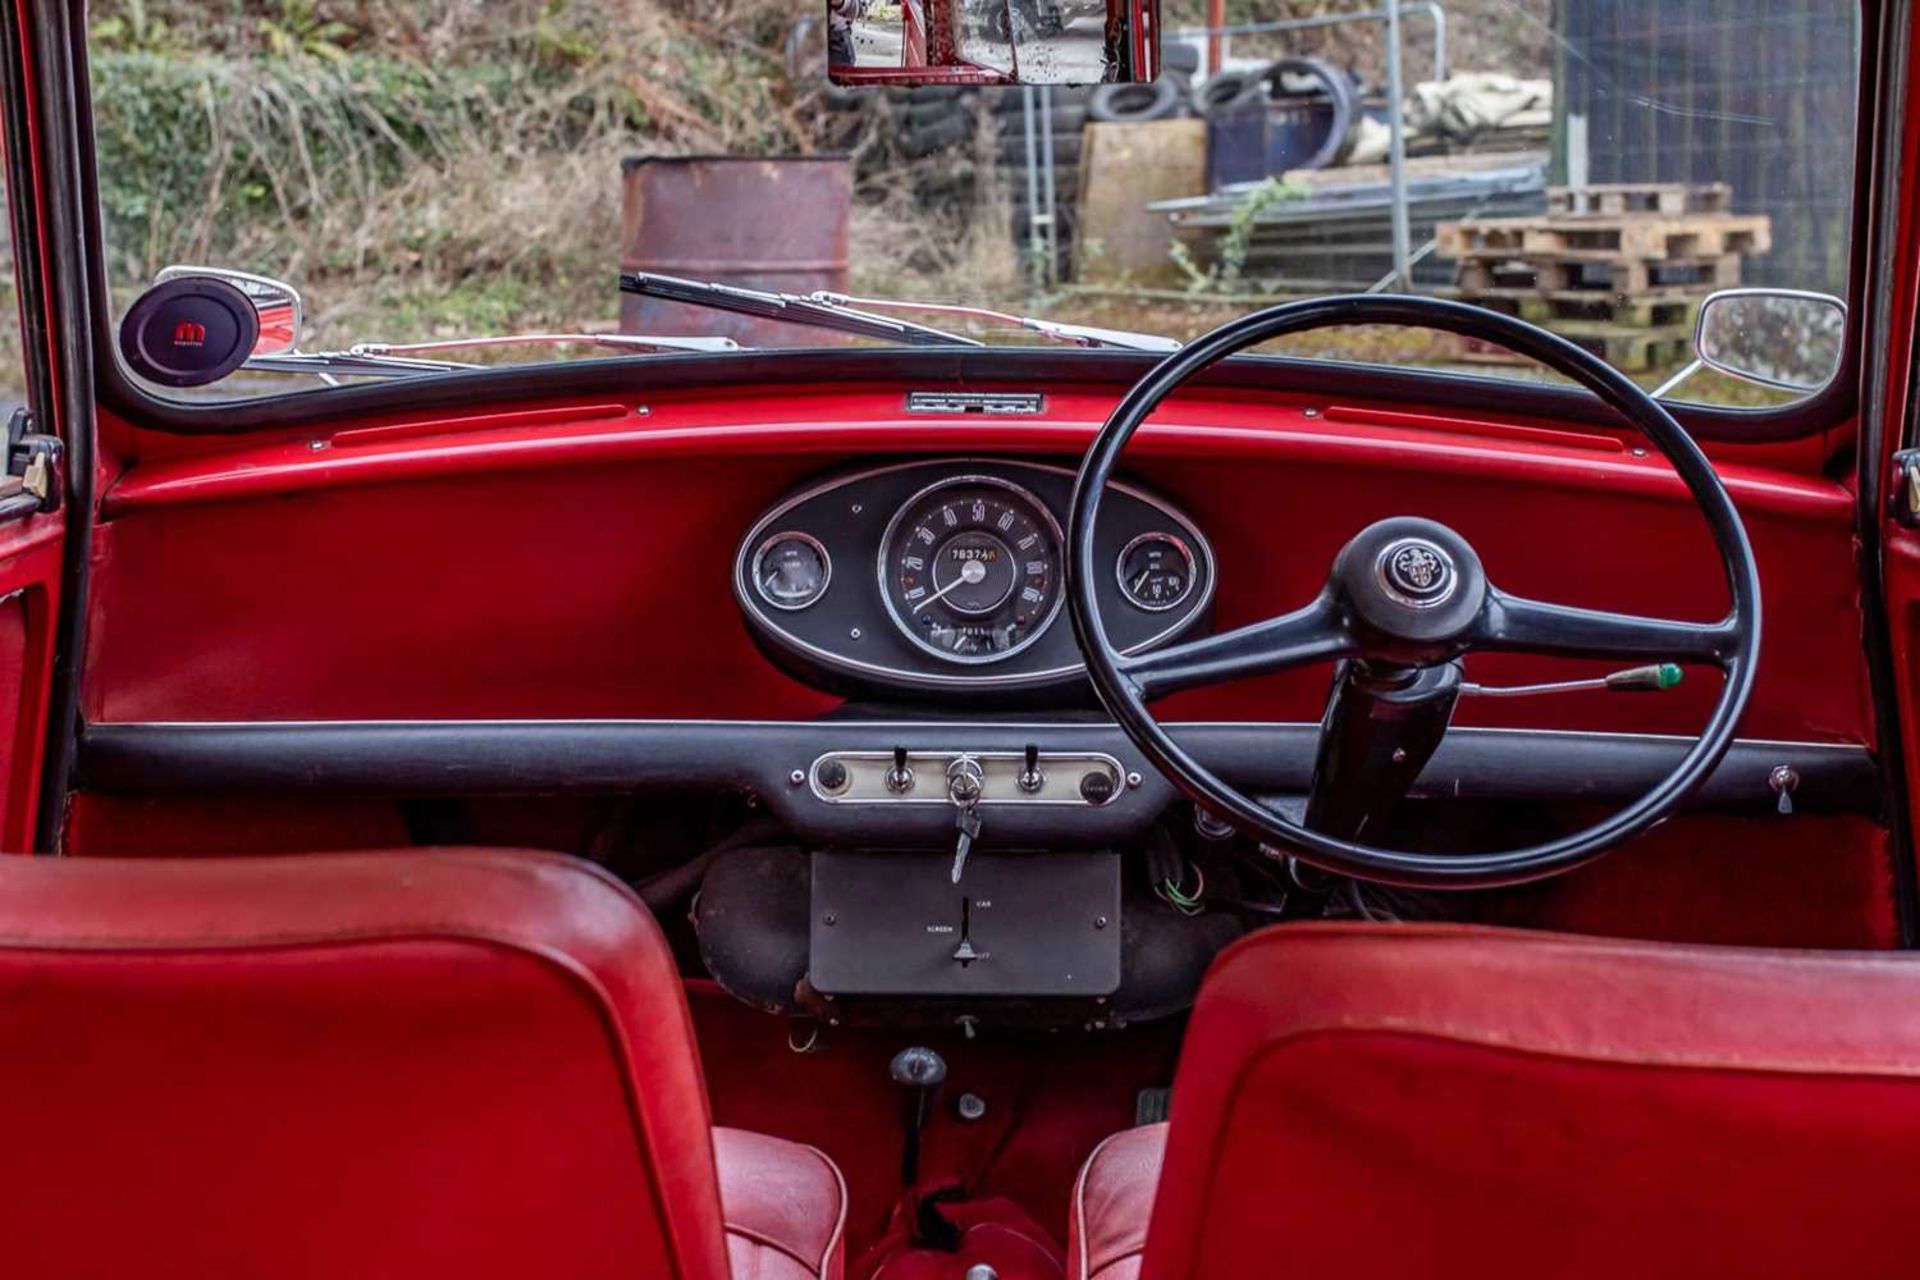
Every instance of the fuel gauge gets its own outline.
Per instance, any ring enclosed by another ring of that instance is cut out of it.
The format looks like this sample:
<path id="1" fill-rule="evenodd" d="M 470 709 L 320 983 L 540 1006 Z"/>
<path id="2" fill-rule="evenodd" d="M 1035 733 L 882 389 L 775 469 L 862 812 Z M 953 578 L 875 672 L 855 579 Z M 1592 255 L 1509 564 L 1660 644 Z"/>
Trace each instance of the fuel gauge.
<path id="1" fill-rule="evenodd" d="M 1170 534 L 1155 532 L 1138 536 L 1126 544 L 1118 558 L 1117 575 L 1123 593 L 1129 602 L 1142 610 L 1157 612 L 1173 609 L 1183 603 L 1192 593 L 1195 577 L 1195 561 L 1192 551 L 1184 541 Z"/>
<path id="2" fill-rule="evenodd" d="M 825 592 L 831 575 L 830 561 L 821 543 L 807 534 L 796 532 L 784 532 L 768 537 L 758 548 L 751 568 L 755 589 L 768 604 L 783 610 L 803 609 L 816 602 Z"/>

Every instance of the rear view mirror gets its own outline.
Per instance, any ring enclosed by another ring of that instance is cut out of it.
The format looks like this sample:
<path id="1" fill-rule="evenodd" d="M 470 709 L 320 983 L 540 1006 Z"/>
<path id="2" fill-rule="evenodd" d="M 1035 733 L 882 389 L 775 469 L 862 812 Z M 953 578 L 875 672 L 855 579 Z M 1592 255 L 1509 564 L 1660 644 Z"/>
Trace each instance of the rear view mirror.
<path id="1" fill-rule="evenodd" d="M 234 373 L 256 357 L 284 355 L 298 350 L 304 318 L 304 305 L 296 290 L 280 281 L 229 270 L 192 266 L 172 266 L 160 271 L 153 285 L 132 302 L 120 324 L 119 347 L 128 367 L 140 377 L 164 387 L 189 388 L 210 385 Z"/>
<path id="2" fill-rule="evenodd" d="M 1150 16 L 1157 0 L 826 0 L 830 79 L 842 86 L 941 84 L 1027 84 L 1072 85 L 1152 80 L 1158 70 L 1158 31 Z"/>
<path id="3" fill-rule="evenodd" d="M 1847 309 L 1840 299 L 1824 294 L 1780 289 L 1746 288 L 1715 292 L 1701 306 L 1695 336 L 1696 357 L 1702 364 L 1730 376 L 1781 390 L 1811 393 L 1825 387 L 1840 370 Z"/>
<path id="4" fill-rule="evenodd" d="M 258 333 L 249 356 L 271 356 L 297 351 L 302 337 L 305 304 L 294 286 L 272 278 L 219 268 L 183 265 L 168 266 L 157 274 L 155 284 L 190 278 L 219 280 L 240 290 L 252 305 L 258 319 Z"/>

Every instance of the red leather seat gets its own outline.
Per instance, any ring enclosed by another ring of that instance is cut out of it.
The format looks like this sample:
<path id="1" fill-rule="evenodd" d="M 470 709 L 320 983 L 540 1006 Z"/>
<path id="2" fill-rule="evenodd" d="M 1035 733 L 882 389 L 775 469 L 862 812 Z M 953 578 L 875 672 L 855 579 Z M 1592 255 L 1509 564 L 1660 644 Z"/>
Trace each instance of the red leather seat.
<path id="1" fill-rule="evenodd" d="M 833 1165 L 810 1147 L 712 1127 L 680 979 L 652 917 L 622 885 L 583 863 L 555 855 L 457 851 L 184 862 L 0 859 L 0 1272 L 32 1280 L 144 1277 L 514 1277 L 806 1280 L 839 1276 L 844 1189 Z"/>
<path id="2" fill-rule="evenodd" d="M 1454 927 L 1289 925 L 1251 936 L 1222 955 L 1204 986 L 1187 1034 L 1168 1127 L 1132 1131 L 1104 1145 L 1088 1163 L 1075 1198 L 1069 1273 L 1076 1279 L 1305 1276 L 1804 1277 L 1911 1276 L 1915 1266 L 1909 1226 L 1920 1192 L 1920 957 L 1904 954 L 1787 952 L 1660 945 Z"/>

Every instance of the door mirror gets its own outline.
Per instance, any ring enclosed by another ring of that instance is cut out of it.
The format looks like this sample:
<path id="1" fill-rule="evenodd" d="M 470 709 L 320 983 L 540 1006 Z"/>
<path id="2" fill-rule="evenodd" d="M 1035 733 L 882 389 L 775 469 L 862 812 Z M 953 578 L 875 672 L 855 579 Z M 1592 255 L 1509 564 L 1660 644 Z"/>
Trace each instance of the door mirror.
<path id="1" fill-rule="evenodd" d="M 1847 307 L 1840 299 L 1825 294 L 1779 289 L 1747 288 L 1716 292 L 1701 305 L 1695 336 L 1696 355 L 1701 363 L 1726 375 L 1782 390 L 1810 393 L 1825 387 L 1839 371 L 1842 359 Z"/>
<path id="2" fill-rule="evenodd" d="M 842 86 L 941 84 L 1026 84 L 1075 85 L 1152 80 L 1158 69 L 1158 40 L 1148 7 L 1158 0 L 826 0 L 830 79 Z"/>
<path id="3" fill-rule="evenodd" d="M 295 287 L 275 279 L 227 269 L 186 265 L 166 267 L 156 275 L 155 284 L 186 278 L 215 279 L 238 288 L 252 304 L 259 320 L 259 335 L 251 351 L 250 356 L 279 355 L 297 351 L 303 334 L 304 302 Z"/>

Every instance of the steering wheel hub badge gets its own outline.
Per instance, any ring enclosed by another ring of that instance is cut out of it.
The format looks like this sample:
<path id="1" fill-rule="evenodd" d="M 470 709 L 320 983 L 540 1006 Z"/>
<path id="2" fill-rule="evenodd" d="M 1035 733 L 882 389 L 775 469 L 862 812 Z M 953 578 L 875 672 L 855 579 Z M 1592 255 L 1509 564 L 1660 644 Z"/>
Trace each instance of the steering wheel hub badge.
<path id="1" fill-rule="evenodd" d="M 1397 539 L 1382 549 L 1376 561 L 1376 577 L 1381 587 L 1398 603 L 1414 609 L 1429 609 L 1442 605 L 1454 594 L 1459 582 L 1459 575 L 1448 553 L 1437 544 L 1419 537 Z"/>

